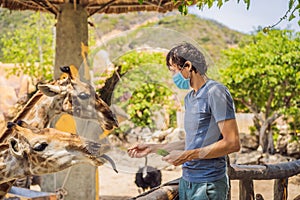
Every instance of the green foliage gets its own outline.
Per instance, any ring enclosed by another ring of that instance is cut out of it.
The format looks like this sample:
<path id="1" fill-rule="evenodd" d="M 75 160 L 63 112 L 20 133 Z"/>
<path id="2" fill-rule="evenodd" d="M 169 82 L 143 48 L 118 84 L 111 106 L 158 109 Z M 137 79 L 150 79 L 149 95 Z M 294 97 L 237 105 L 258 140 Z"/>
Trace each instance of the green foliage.
<path id="1" fill-rule="evenodd" d="M 166 79 L 167 73 L 163 73 L 161 78 L 159 75 L 158 70 L 162 70 L 162 71 L 166 72 L 167 68 L 164 66 L 165 58 L 163 54 L 159 52 L 152 52 L 154 53 L 132 51 L 122 56 L 114 62 L 114 66 L 120 67 L 119 75 L 123 77 L 121 81 L 122 86 L 115 89 L 114 95 L 116 99 L 122 98 L 123 94 L 129 93 L 133 90 L 140 85 L 141 82 L 150 81 L 148 82 L 156 81 L 158 78 L 162 81 Z M 106 80 L 105 78 L 109 77 L 111 72 L 107 71 L 99 75 L 101 79 L 95 84 L 99 85 L 103 85 Z M 126 104 L 122 104 L 121 107 L 124 108 L 128 105 Z"/>
<path id="2" fill-rule="evenodd" d="M 172 95 L 172 91 L 165 87 L 159 84 L 153 83 L 143 83 L 140 87 L 133 92 L 132 96 L 129 101 L 129 104 L 127 108 L 127 111 L 130 116 L 133 123 L 138 126 L 144 127 L 148 127 L 154 130 L 155 126 L 155 121 L 151 118 L 155 111 L 159 111 L 163 109 L 163 108 L 167 109 L 174 106 L 170 100 Z"/>
<path id="3" fill-rule="evenodd" d="M 158 155 L 165 156 L 169 154 L 169 152 L 164 149 L 158 149 L 157 152 Z"/>
<path id="4" fill-rule="evenodd" d="M 169 81 L 171 80 L 170 74 L 165 64 L 165 55 L 160 52 L 141 52 L 133 51 L 124 55 L 113 64 L 120 67 L 120 74 L 121 80 L 114 90 L 114 98 L 118 105 L 126 111 L 130 116 L 133 123 L 137 126 L 148 127 L 154 129 L 155 123 L 152 118 L 154 112 L 164 110 L 171 120 L 167 122 L 169 126 L 174 126 L 176 123 L 176 109 L 174 100 L 172 99 L 173 95 L 173 91 L 171 89 Z"/>
<path id="5" fill-rule="evenodd" d="M 148 81 L 152 82 L 153 81 L 159 81 L 157 80 L 163 81 L 168 78 L 167 67 L 165 67 L 165 56 L 160 52 L 142 52 L 132 51 L 120 57 L 114 61 L 114 65 L 116 68 L 120 68 L 119 72 L 119 76 L 122 76 L 122 86 L 115 89 L 114 95 L 116 99 L 122 98 L 125 93 L 130 93 L 135 88 L 140 85 L 141 82 Z M 111 76 L 114 71 L 106 70 L 100 74 L 96 74 L 99 80 L 94 84 L 103 86 L 107 78 Z M 122 104 L 121 107 L 124 108 L 128 105 L 126 104 Z M 165 72 L 166 73 L 159 74 L 158 70 Z"/>
<path id="6" fill-rule="evenodd" d="M 30 76 L 31 78 L 39 80 L 44 79 L 48 80 L 52 78 L 51 69 L 53 65 L 54 54 L 53 41 L 53 30 L 54 20 L 52 16 L 45 14 L 41 14 L 39 12 L 31 14 L 28 18 L 27 23 L 22 24 L 17 28 L 13 31 L 9 31 L 4 34 L 1 39 L 3 56 L 3 62 L 16 63 L 16 66 L 8 71 L 8 75 L 16 75 L 25 74 Z"/>
<path id="7" fill-rule="evenodd" d="M 292 108 L 290 109 L 288 114 L 289 118 L 286 119 L 288 122 L 289 127 L 291 131 L 297 135 L 299 135 L 300 137 L 300 113 L 299 106 L 300 108 L 300 103 L 299 101 L 297 107 Z"/>
<path id="8" fill-rule="evenodd" d="M 165 64 L 165 56 L 160 52 L 141 52 L 133 51 L 129 53 L 124 55 L 117 60 L 116 65 L 121 65 L 122 67 L 121 75 L 122 74 L 123 74 L 142 65 L 155 65 L 166 69 L 168 68 L 164 66 Z"/>
<path id="9" fill-rule="evenodd" d="M 299 93 L 300 91 L 300 56 L 299 52 L 300 48 L 300 32 L 296 33 L 289 31 L 272 30 L 267 34 L 260 32 L 255 36 L 250 36 L 241 43 L 238 48 L 234 48 L 224 51 L 225 58 L 228 62 L 227 67 L 221 71 L 222 82 L 228 87 L 237 103 L 238 110 L 249 110 L 254 113 L 262 113 L 265 120 L 276 112 L 284 115 L 288 115 L 298 110 L 297 101 L 299 105 L 300 99 Z"/>

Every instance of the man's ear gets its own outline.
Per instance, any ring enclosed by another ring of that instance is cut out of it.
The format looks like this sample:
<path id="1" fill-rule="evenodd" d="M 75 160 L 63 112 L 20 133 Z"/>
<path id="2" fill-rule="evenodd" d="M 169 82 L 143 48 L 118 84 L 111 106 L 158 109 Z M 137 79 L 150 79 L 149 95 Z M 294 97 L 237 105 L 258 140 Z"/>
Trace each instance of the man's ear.
<path id="1" fill-rule="evenodd" d="M 38 89 L 44 94 L 47 96 L 53 97 L 54 96 L 58 95 L 61 91 L 60 87 L 55 85 L 52 85 L 45 84 L 41 85 L 38 85 Z"/>
<path id="2" fill-rule="evenodd" d="M 189 71 L 192 71 L 192 63 L 190 61 L 186 61 L 183 66 L 183 67 L 187 67 Z"/>

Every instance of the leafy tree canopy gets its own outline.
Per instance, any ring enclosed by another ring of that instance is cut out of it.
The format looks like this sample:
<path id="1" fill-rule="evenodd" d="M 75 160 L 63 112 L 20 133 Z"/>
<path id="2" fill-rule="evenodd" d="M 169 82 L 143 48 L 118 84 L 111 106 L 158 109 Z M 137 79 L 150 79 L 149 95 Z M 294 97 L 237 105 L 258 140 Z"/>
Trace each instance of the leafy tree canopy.
<path id="1" fill-rule="evenodd" d="M 261 137 L 277 118 L 282 115 L 289 116 L 296 115 L 299 111 L 300 95 L 300 33 L 295 33 L 292 31 L 282 30 L 273 30 L 266 34 L 260 31 L 257 35 L 249 36 L 236 48 L 229 49 L 224 51 L 225 58 L 228 63 L 226 63 L 227 67 L 221 71 L 222 82 L 227 85 L 237 103 L 238 110 L 249 110 L 254 113 L 256 117 L 259 120 L 261 128 Z"/>
<path id="2" fill-rule="evenodd" d="M 39 12 L 30 14 L 26 23 L 22 24 L 17 28 L 13 31 L 7 31 L 1 38 L 3 58 L 3 62 L 14 63 L 19 66 L 13 68 L 8 71 L 9 75 L 16 75 L 25 74 L 30 76 L 31 78 L 39 80 L 44 79 L 48 80 L 52 78 L 51 70 L 53 65 L 54 54 L 53 41 L 53 30 L 54 20 L 52 16 L 48 14 L 41 14 Z"/>
<path id="3" fill-rule="evenodd" d="M 299 52 L 300 48 L 300 33 L 295 34 L 291 31 L 272 30 L 267 34 L 261 33 L 261 32 L 254 36 L 247 37 L 247 39 L 240 43 L 238 48 L 232 48 L 224 51 L 224 55 L 229 60 L 228 67 L 221 72 L 222 76 L 222 80 L 233 92 L 234 97 L 245 106 L 252 111 L 261 112 L 267 112 L 271 115 L 271 110 L 279 110 L 283 111 L 287 108 L 295 106 L 296 101 L 299 97 L 300 85 L 300 56 Z M 243 109 L 243 107 L 238 108 Z"/>

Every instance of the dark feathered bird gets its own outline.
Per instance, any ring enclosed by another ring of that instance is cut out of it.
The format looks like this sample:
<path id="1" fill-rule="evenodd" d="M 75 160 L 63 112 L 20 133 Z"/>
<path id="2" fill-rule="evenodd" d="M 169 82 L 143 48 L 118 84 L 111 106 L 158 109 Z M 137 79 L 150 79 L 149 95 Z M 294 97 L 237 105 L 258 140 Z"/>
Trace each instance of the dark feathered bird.
<path id="1" fill-rule="evenodd" d="M 135 184 L 139 187 L 143 189 L 143 191 L 144 191 L 150 188 L 150 189 L 156 187 L 160 185 L 162 180 L 162 176 L 161 171 L 153 167 L 149 166 L 147 166 L 147 157 L 145 157 L 145 166 L 139 169 L 136 174 L 135 180 Z"/>

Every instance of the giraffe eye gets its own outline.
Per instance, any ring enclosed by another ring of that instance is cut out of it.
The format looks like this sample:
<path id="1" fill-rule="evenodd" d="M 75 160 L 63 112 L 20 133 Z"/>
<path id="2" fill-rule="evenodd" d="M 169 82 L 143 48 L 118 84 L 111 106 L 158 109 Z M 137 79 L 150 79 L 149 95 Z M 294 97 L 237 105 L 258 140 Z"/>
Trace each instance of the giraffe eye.
<path id="1" fill-rule="evenodd" d="M 91 96 L 89 94 L 82 92 L 77 96 L 81 99 L 84 100 L 89 98 Z"/>
<path id="2" fill-rule="evenodd" d="M 45 148 L 49 145 L 45 142 L 44 142 L 40 144 L 36 144 L 33 149 L 35 151 L 41 151 L 45 150 Z"/>

